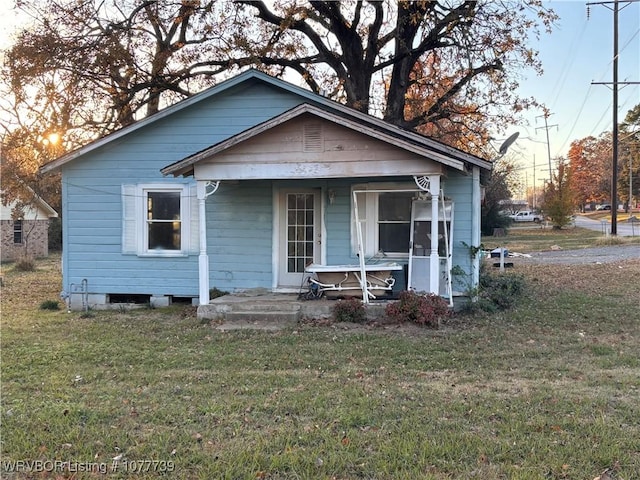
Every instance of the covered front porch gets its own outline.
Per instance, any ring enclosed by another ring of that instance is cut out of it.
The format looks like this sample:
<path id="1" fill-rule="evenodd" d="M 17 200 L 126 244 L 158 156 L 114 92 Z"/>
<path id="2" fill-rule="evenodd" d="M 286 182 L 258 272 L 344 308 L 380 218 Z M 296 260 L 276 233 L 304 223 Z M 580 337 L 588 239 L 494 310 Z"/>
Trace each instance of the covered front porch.
<path id="1" fill-rule="evenodd" d="M 404 288 L 447 296 L 452 304 L 451 272 L 454 252 L 454 199 L 443 190 L 443 178 L 463 196 L 470 227 L 461 240 L 473 245 L 479 242 L 479 212 L 480 198 L 479 167 L 466 165 L 461 153 L 432 145 L 423 137 L 397 130 L 369 117 L 351 118 L 311 105 L 303 104 L 279 116 L 163 169 L 164 175 L 193 176 L 197 183 L 197 221 L 199 245 L 198 265 L 199 303 L 203 311 L 210 302 L 209 289 L 229 286 L 235 294 L 258 286 L 274 293 L 298 293 L 313 266 L 346 266 L 355 271 L 360 287 L 359 295 L 366 305 L 379 296 L 368 286 L 368 264 L 378 262 L 398 265 L 407 270 Z"/>
<path id="2" fill-rule="evenodd" d="M 453 202 L 439 188 L 440 176 L 414 177 L 412 186 L 406 182 L 345 184 L 339 189 L 329 180 L 324 182 L 328 186 L 317 188 L 291 188 L 288 182 L 279 181 L 272 186 L 270 218 L 261 228 L 271 237 L 268 247 L 264 238 L 254 238 L 254 248 L 270 255 L 270 261 L 263 257 L 254 267 L 272 278 L 270 283 L 260 287 L 274 293 L 301 293 L 310 283 L 321 296 L 336 298 L 359 296 L 365 304 L 387 298 L 399 288 L 443 295 L 453 304 L 451 277 L 453 250 Z M 199 227 L 200 250 L 199 257 L 199 305 L 209 305 L 209 290 L 213 287 L 220 288 L 218 268 L 226 271 L 230 268 L 224 254 L 211 255 L 210 250 L 221 250 L 210 246 L 209 235 L 216 230 L 207 213 L 208 209 L 216 209 L 215 204 L 206 200 L 223 188 L 224 182 L 200 181 L 198 185 Z M 398 222 L 388 210 L 406 208 Z M 244 229 L 250 228 L 250 219 Z M 245 289 L 231 290 L 238 293 Z"/>

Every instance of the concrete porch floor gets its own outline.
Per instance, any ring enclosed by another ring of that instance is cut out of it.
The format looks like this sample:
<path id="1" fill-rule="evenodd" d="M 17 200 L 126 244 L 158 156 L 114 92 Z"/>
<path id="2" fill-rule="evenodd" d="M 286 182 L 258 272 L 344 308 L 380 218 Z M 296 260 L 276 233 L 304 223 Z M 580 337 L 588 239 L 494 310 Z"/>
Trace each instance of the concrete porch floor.
<path id="1" fill-rule="evenodd" d="M 211 300 L 208 305 L 200 305 L 197 309 L 197 317 L 202 320 L 210 320 L 217 324 L 216 328 L 222 330 L 250 329 L 273 330 L 279 330 L 284 328 L 293 327 L 303 320 L 311 320 L 330 319 L 333 315 L 333 306 L 340 300 L 326 299 L 308 300 L 300 299 L 298 294 L 282 294 L 266 292 L 262 293 L 230 294 Z M 388 301 L 381 300 L 367 305 L 367 316 L 371 321 L 382 317 Z"/>

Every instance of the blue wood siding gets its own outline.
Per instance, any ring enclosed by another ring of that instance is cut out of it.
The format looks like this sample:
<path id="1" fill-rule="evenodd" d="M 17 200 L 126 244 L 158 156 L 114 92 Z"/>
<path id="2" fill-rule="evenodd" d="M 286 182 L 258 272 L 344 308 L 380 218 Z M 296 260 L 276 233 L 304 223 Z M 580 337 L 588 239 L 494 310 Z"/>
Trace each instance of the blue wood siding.
<path id="1" fill-rule="evenodd" d="M 272 236 L 273 214 L 273 183 L 269 181 L 253 182 L 221 183 L 220 189 L 207 200 L 207 244 L 210 268 L 210 285 L 226 291 L 251 288 L 270 288 L 272 283 Z"/>
<path id="2" fill-rule="evenodd" d="M 69 291 L 72 284 L 78 285 L 86 278 L 90 294 L 132 294 L 198 296 L 198 253 L 177 258 L 145 257 L 122 253 L 123 219 L 122 185 L 157 183 L 182 186 L 191 179 L 162 177 L 160 169 L 290 109 L 306 99 L 259 82 L 249 82 L 202 101 L 154 122 L 87 154 L 79 161 L 70 162 L 63 167 L 63 228 L 64 244 L 63 261 L 64 289 Z M 262 181 L 223 182 L 217 192 L 206 199 L 207 247 L 210 266 L 210 286 L 230 291 L 252 288 L 271 288 L 273 283 L 273 252 L 274 196 L 280 188 L 320 188 L 325 192 L 333 191 L 335 200 L 332 204 L 323 199 L 326 259 L 328 264 L 352 264 L 358 261 L 352 249 L 351 228 L 351 184 L 381 180 L 360 178 L 282 182 Z M 471 246 L 471 177 L 452 172 L 444 181 L 444 193 L 455 201 L 453 264 L 470 271 L 470 257 L 464 243 Z"/>
<path id="3" fill-rule="evenodd" d="M 69 291 L 71 284 L 79 284 L 86 278 L 90 294 L 138 294 L 198 296 L 198 255 L 175 258 L 143 257 L 122 254 L 122 186 L 143 183 L 183 184 L 189 180 L 162 177 L 160 169 L 294 107 L 302 101 L 300 97 L 259 82 L 247 82 L 208 99 L 203 100 L 135 131 L 86 155 L 79 161 L 71 162 L 63 167 L 63 194 L 64 244 L 63 261 L 64 289 Z M 230 201 L 225 188 L 208 202 L 208 210 L 210 252 L 212 260 L 212 287 L 232 272 L 234 285 L 255 286 L 271 286 L 271 187 L 265 184 L 260 188 L 247 189 L 227 207 L 232 208 L 241 216 L 252 221 L 243 231 L 241 225 L 235 230 L 220 227 L 237 214 L 230 214 L 228 208 L 215 209 L 216 202 Z M 256 203 L 250 194 L 268 197 L 268 201 Z M 257 237 L 265 244 L 256 246 Z M 247 252 L 251 253 L 249 262 Z"/>
<path id="4" fill-rule="evenodd" d="M 442 187 L 445 197 L 451 198 L 454 202 L 453 248 L 452 263 L 453 267 L 458 266 L 467 274 L 466 278 L 453 276 L 452 281 L 454 291 L 466 291 L 470 286 L 472 267 L 472 262 L 469 247 L 473 245 L 472 225 L 472 205 L 473 191 L 472 176 L 455 172 L 450 172 L 448 176 L 443 181 Z"/>
<path id="5" fill-rule="evenodd" d="M 351 201 L 351 182 L 347 180 L 337 180 L 329 182 L 326 188 L 327 190 L 332 189 L 335 195 L 334 203 L 326 206 L 325 215 L 325 219 L 327 227 L 327 237 L 326 241 L 327 253 L 327 264 L 332 265 L 351 264 L 357 262 L 357 257 L 353 254 L 351 246 L 351 224 L 352 220 Z"/>

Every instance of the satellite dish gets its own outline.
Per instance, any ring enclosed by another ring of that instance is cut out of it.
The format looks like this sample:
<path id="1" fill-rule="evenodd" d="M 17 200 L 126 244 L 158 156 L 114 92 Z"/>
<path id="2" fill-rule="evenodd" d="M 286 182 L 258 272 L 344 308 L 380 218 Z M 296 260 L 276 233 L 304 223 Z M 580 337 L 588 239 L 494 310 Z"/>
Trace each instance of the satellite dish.
<path id="1" fill-rule="evenodd" d="M 515 141 L 518 137 L 520 132 L 516 132 L 513 134 L 504 141 L 500 147 L 499 152 L 501 156 L 505 155 L 507 152 L 509 148 Z"/>

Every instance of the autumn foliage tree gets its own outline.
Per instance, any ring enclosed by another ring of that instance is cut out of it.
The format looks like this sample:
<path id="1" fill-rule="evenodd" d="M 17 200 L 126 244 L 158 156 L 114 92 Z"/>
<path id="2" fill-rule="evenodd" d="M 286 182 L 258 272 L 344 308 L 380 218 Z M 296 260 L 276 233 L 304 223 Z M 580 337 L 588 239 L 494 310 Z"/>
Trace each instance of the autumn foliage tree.
<path id="1" fill-rule="evenodd" d="M 550 27 L 556 16 L 538 0 L 493 2 L 489 0 L 441 2 L 423 1 L 354 1 L 266 2 L 247 0 L 232 2 L 185 0 L 170 2 L 119 0 L 107 2 L 56 0 L 25 0 L 19 3 L 37 23 L 23 32 L 8 53 L 9 77 L 15 89 L 30 85 L 43 74 L 74 77 L 74 88 L 87 96 L 86 124 L 106 125 L 106 131 L 122 126 L 213 83 L 216 75 L 250 65 L 278 74 L 295 71 L 312 91 L 323 92 L 361 111 L 375 113 L 376 108 L 391 123 L 410 128 L 451 119 L 460 129 L 466 126 L 463 118 L 474 111 L 495 123 L 511 121 L 514 114 L 533 103 L 531 99 L 519 99 L 514 92 L 519 72 L 528 68 L 540 73 L 541 65 L 528 41 Z M 421 108 L 407 104 L 412 88 L 425 100 Z"/>
<path id="2" fill-rule="evenodd" d="M 478 104 L 472 99 L 449 100 L 449 114 L 446 118 L 434 119 L 415 128 L 419 133 L 470 153 L 483 157 L 492 156 L 487 146 L 491 135 L 491 127 Z M 432 72 L 439 71 L 439 63 L 434 57 L 424 64 L 416 65 L 414 76 L 422 80 L 417 81 L 407 92 L 405 114 L 405 118 L 415 118 L 426 108 L 431 100 L 437 98 L 453 85 L 454 79 L 450 78 L 441 78 L 437 86 L 432 84 L 428 87 L 424 85 L 424 79 L 430 76 Z M 436 94 L 430 90 L 437 89 Z"/>
<path id="3" fill-rule="evenodd" d="M 638 104 L 626 114 L 624 122 L 620 126 L 619 164 L 620 170 L 618 192 L 627 209 L 633 208 L 633 205 L 638 203 L 638 197 L 640 193 L 640 104 Z"/>
<path id="4" fill-rule="evenodd" d="M 227 18 L 225 14 L 227 2 L 201 1 L 186 1 L 171 2 L 120 0 L 109 2 L 54 0 L 23 0 L 19 8 L 36 22 L 23 30 L 6 53 L 4 72 L 18 103 L 30 96 L 65 95 L 76 106 L 75 121 L 93 136 L 100 136 L 158 111 L 161 106 L 171 104 L 211 84 L 210 77 L 230 67 L 215 54 L 222 42 L 220 36 L 225 30 L 220 26 Z"/>
<path id="5" fill-rule="evenodd" d="M 607 200 L 610 195 L 611 180 L 610 175 L 611 153 L 611 138 L 606 134 L 598 138 L 591 136 L 572 142 L 568 154 L 568 159 L 572 174 L 573 187 L 578 205 L 584 211 L 586 205 Z"/>
<path id="6" fill-rule="evenodd" d="M 39 200 L 43 199 L 57 211 L 61 212 L 61 186 L 59 174 L 43 176 L 37 174 L 39 165 L 56 157 L 60 145 L 54 144 L 58 139 L 55 135 L 51 135 L 49 139 L 35 139 L 29 130 L 21 129 L 16 129 L 6 136 L 3 142 L 0 161 L 0 201 L 4 206 L 11 205 L 11 219 L 15 221 L 25 219 L 28 211 L 39 211 L 33 208 Z M 31 221 L 22 223 L 22 266 L 33 264 L 27 259 L 31 258 L 29 243 L 32 233 L 36 227 L 36 222 Z M 60 238 L 60 225 L 56 219 L 49 222 L 49 244 L 51 249 L 60 248 L 57 243 Z M 37 217 L 36 220 L 45 220 Z M 31 146 L 36 145 L 37 149 Z"/>
<path id="7" fill-rule="evenodd" d="M 576 196 L 573 184 L 573 177 L 571 168 L 564 159 L 558 159 L 558 165 L 556 170 L 552 175 L 552 180 L 547 185 L 544 195 L 542 208 L 546 215 L 550 218 L 554 229 L 560 229 L 570 224 L 576 203 Z"/>
<path id="8" fill-rule="evenodd" d="M 484 128 L 489 123 L 498 128 L 513 120 L 513 116 L 534 103 L 532 99 L 522 99 L 515 94 L 518 73 L 527 67 L 541 73 L 541 65 L 528 40 L 541 34 L 540 29 L 550 27 L 556 16 L 539 1 L 460 1 L 444 2 L 422 1 L 379 2 L 355 1 L 336 2 L 314 1 L 303 3 L 274 1 L 272 6 L 263 1 L 239 0 L 238 3 L 254 8 L 260 22 L 255 26 L 254 39 L 244 50 L 248 56 L 257 51 L 260 63 L 294 70 L 316 92 L 325 91 L 353 108 L 370 113 L 378 112 L 389 122 L 411 129 L 430 125 L 433 132 L 445 129 L 449 135 L 454 125 L 458 134 L 476 130 L 478 115 Z"/>
<path id="9" fill-rule="evenodd" d="M 5 128 L 5 133 L 27 125 L 40 136 L 53 125 L 62 127 L 66 148 L 73 148 L 127 125 L 195 93 L 244 68 L 253 67 L 300 82 L 313 90 L 364 112 L 379 115 L 394 124 L 426 133 L 467 151 L 480 153 L 490 130 L 498 131 L 515 121 L 521 111 L 535 104 L 535 100 L 517 96 L 518 75 L 528 69 L 541 74 L 542 66 L 530 41 L 550 29 L 557 16 L 539 0 L 365 1 L 253 1 L 217 2 L 213 0 L 111 0 L 105 3 L 88 0 L 20 0 L 19 7 L 32 20 L 5 53 L 0 86 L 4 92 L 0 106 L 9 115 L 32 115 L 28 122 L 20 119 Z"/>
<path id="10" fill-rule="evenodd" d="M 24 0 L 19 3 L 20 9 L 34 21 L 19 33 L 14 43 L 4 54 L 0 84 L 0 98 L 2 146 L 3 202 L 25 199 L 23 186 L 29 186 L 53 206 L 59 204 L 59 188 L 53 188 L 51 180 L 37 177 L 38 168 L 55 157 L 158 111 L 161 107 L 175 102 L 211 84 L 211 76 L 229 67 L 221 62 L 209 69 L 206 60 L 221 29 L 216 26 L 226 18 L 223 13 L 229 5 L 225 2 L 210 2 L 189 1 L 169 2 L 118 0 L 111 2 L 56 0 Z M 48 139 L 56 134 L 59 141 L 55 144 Z"/>
<path id="11" fill-rule="evenodd" d="M 0 201 L 4 206 L 11 205 L 11 220 L 24 220 L 30 210 L 38 212 L 32 207 L 41 199 L 45 199 L 56 211 L 60 211 L 61 186 L 59 174 L 43 176 L 37 174 L 38 166 L 56 157 L 60 151 L 59 138 L 52 133 L 48 138 L 37 138 L 31 130 L 24 128 L 16 128 L 4 137 L 0 154 Z M 26 260 L 30 257 L 29 240 L 37 222 L 23 222 L 22 241 L 23 267 L 32 263 Z M 52 243 L 56 237 L 55 233 L 49 237 Z"/>
<path id="12" fill-rule="evenodd" d="M 34 95 L 23 94 L 18 88 L 7 91 L 0 102 L 6 115 L 0 115 L 0 132 L 1 144 L 0 175 L 2 179 L 2 203 L 6 205 L 14 201 L 26 208 L 34 202 L 34 195 L 42 198 L 56 210 L 60 212 L 60 188 L 59 175 L 42 176 L 38 174 L 39 167 L 61 155 L 68 150 L 86 143 L 88 138 L 86 130 L 74 126 L 78 109 L 73 101 L 77 99 L 73 89 L 56 88 L 56 78 L 44 76 L 37 81 L 41 89 Z"/>

